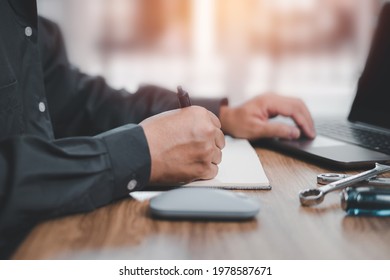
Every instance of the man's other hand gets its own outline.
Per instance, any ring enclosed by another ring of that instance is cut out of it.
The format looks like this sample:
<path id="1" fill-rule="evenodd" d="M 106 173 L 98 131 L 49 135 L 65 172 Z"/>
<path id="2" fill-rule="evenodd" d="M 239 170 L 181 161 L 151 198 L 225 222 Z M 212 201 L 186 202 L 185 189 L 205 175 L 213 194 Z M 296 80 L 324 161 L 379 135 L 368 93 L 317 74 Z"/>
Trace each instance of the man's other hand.
<path id="1" fill-rule="evenodd" d="M 220 112 L 220 118 L 222 125 L 222 130 L 226 133 L 238 138 L 244 138 L 252 140 L 263 138 L 275 137 L 289 139 L 296 139 L 301 136 L 301 132 L 307 137 L 314 138 L 316 135 L 312 118 L 305 104 L 300 99 L 270 94 L 266 94 L 253 98 L 242 105 L 234 108 L 226 106 L 222 106 Z M 291 126 L 283 123 L 269 122 L 269 119 L 279 115 L 292 118 L 297 126 Z"/>
<path id="2" fill-rule="evenodd" d="M 147 119 L 140 123 L 144 130 L 150 150 L 151 158 L 151 170 L 150 183 L 186 183 L 200 179 L 210 179 L 215 177 L 218 172 L 218 165 L 221 161 L 222 157 L 222 150 L 225 145 L 224 135 L 221 129 L 221 124 L 218 118 L 212 113 L 201 107 L 193 106 L 187 108 L 165 112 Z"/>

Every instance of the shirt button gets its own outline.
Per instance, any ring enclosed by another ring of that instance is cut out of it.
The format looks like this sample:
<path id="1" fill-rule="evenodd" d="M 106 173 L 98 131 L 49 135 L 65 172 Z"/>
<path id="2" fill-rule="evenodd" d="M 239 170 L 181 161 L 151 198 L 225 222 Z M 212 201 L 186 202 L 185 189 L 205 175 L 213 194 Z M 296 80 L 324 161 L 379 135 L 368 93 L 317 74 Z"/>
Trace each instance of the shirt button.
<path id="1" fill-rule="evenodd" d="M 138 183 L 135 179 L 133 179 L 128 183 L 127 188 L 127 189 L 131 191 L 134 190 Z"/>
<path id="2" fill-rule="evenodd" d="M 28 37 L 32 36 L 32 31 L 33 33 L 31 26 L 30 28 L 29 26 L 25 28 L 25 35 Z"/>
<path id="3" fill-rule="evenodd" d="M 39 102 L 39 106 L 37 107 L 39 107 L 39 111 L 43 113 L 44 111 L 45 113 L 46 108 L 45 103 L 41 102 Z"/>

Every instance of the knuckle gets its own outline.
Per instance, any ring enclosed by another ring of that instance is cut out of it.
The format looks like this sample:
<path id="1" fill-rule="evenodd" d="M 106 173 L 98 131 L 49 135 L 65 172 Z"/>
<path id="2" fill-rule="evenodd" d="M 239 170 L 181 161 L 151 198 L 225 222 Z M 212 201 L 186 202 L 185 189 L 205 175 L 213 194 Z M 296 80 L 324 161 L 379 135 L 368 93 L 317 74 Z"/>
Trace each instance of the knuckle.
<path id="1" fill-rule="evenodd" d="M 198 115 L 202 116 L 207 115 L 207 110 L 205 108 L 198 106 L 191 106 L 192 109 L 194 113 L 196 113 Z"/>
<path id="2" fill-rule="evenodd" d="M 199 162 L 204 163 L 210 162 L 211 160 L 211 156 L 213 153 L 214 152 L 212 146 L 209 144 L 203 144 L 205 145 L 201 145 L 198 150 L 198 157 Z"/>
<path id="3" fill-rule="evenodd" d="M 212 146 L 213 145 L 206 145 L 204 149 L 204 155 L 206 160 L 208 160 L 211 156 L 213 154 L 214 150 Z"/>
<path id="4" fill-rule="evenodd" d="M 207 176 L 207 175 L 209 172 L 210 167 L 208 163 L 206 162 L 199 162 L 197 170 L 197 174 L 199 178 L 205 179 Z"/>
<path id="5" fill-rule="evenodd" d="M 208 138 L 209 138 L 215 134 L 215 128 L 212 124 L 208 123 L 209 124 L 204 125 L 202 130 L 202 134 L 206 136 Z"/>
<path id="6" fill-rule="evenodd" d="M 217 175 L 218 171 L 218 170 L 217 166 L 213 164 L 210 164 L 206 166 L 202 175 L 202 178 L 205 179 L 209 179 L 213 178 Z"/>
<path id="7" fill-rule="evenodd" d="M 302 115 L 300 113 L 296 112 L 295 112 L 292 117 L 299 126 L 302 125 L 303 125 L 304 121 L 304 119 Z"/>
<path id="8" fill-rule="evenodd" d="M 295 121 L 297 121 L 297 119 L 299 115 L 297 111 L 293 111 L 291 114 L 291 118 Z"/>

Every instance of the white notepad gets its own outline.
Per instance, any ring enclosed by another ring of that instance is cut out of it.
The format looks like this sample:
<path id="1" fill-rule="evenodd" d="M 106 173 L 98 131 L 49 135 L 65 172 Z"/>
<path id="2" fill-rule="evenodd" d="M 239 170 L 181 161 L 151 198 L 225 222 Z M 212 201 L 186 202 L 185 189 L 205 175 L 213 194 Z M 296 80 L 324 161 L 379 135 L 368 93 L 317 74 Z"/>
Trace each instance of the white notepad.
<path id="1" fill-rule="evenodd" d="M 253 148 L 247 140 L 238 139 L 234 139 L 230 137 L 225 137 L 226 141 L 226 146 L 222 151 L 223 155 L 218 174 L 214 179 L 193 182 L 189 184 L 183 185 L 183 187 L 210 187 L 230 189 L 264 189 L 268 190 L 272 188 L 261 164 L 259 157 Z M 148 200 L 162 193 L 161 191 L 136 191 L 129 194 L 135 199 L 141 201 Z M 157 186 L 155 190 L 159 190 Z"/>
<path id="2" fill-rule="evenodd" d="M 222 152 L 222 161 L 219 165 L 219 171 L 217 175 L 214 179 L 197 181 L 185 185 L 182 187 L 213 187 L 231 189 L 270 189 L 270 183 L 265 173 L 257 153 L 247 140 L 241 139 L 237 139 L 227 136 L 225 137 L 226 145 Z"/>

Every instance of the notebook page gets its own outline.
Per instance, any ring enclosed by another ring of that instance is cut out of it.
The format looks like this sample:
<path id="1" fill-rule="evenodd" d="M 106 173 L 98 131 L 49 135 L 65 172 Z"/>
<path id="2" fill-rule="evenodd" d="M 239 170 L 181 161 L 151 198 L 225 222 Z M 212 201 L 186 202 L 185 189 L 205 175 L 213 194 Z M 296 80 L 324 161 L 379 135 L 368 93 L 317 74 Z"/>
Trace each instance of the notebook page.
<path id="1" fill-rule="evenodd" d="M 232 189 L 270 189 L 270 183 L 265 173 L 259 158 L 255 150 L 246 139 L 237 139 L 227 136 L 225 137 L 226 145 L 222 152 L 222 161 L 219 165 L 219 171 L 217 175 L 214 179 L 197 181 L 185 185 L 182 187 L 212 187 Z"/>
<path id="2" fill-rule="evenodd" d="M 182 187 L 212 187 L 230 189 L 271 189 L 268 179 L 261 164 L 259 157 L 254 149 L 247 140 L 237 139 L 225 136 L 226 145 L 222 152 L 223 154 L 222 161 L 219 167 L 218 175 L 213 179 L 193 182 Z M 159 187 L 152 187 L 147 191 L 141 191 L 131 192 L 130 196 L 137 200 L 142 201 L 148 200 L 163 193 L 163 191 L 159 191 Z"/>

